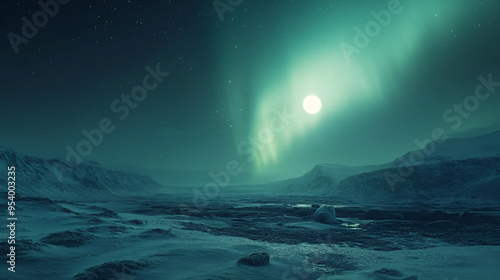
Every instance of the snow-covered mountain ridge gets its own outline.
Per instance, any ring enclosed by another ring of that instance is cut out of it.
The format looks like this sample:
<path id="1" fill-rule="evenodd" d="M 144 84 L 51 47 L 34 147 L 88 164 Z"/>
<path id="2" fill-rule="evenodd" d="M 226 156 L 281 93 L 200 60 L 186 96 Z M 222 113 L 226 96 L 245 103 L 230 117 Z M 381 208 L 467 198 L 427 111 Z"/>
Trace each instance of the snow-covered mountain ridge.
<path id="1" fill-rule="evenodd" d="M 284 184 L 283 191 L 288 194 L 299 193 L 319 195 L 326 195 L 352 197 L 392 198 L 396 197 L 409 198 L 449 198 L 456 197 L 483 198 L 500 200 L 500 131 L 477 137 L 448 139 L 440 143 L 434 142 L 429 143 L 422 149 L 407 153 L 403 156 L 387 164 L 357 167 L 353 167 L 329 164 L 321 164 L 316 166 L 310 171 L 300 177 L 288 180 Z M 408 158 L 413 154 L 419 153 L 427 156 L 414 165 L 408 164 Z"/>
<path id="2" fill-rule="evenodd" d="M 435 141 L 429 143 L 422 149 L 406 153 L 406 154 L 401 157 L 404 159 L 408 159 L 412 153 L 416 153 L 420 152 L 424 155 L 422 163 L 434 163 L 453 160 L 460 160 L 472 158 L 500 157 L 500 131 L 495 132 L 475 137 L 461 138 L 453 138 L 447 139 L 440 143 Z M 397 159 L 393 163 L 396 167 L 401 161 Z"/>
<path id="3" fill-rule="evenodd" d="M 153 180 L 149 176 L 102 168 L 97 162 L 84 162 L 80 164 L 73 164 L 57 159 L 48 160 L 29 156 L 22 155 L 4 147 L 0 147 L 0 170 L 4 170 L 4 176 L 0 176 L 0 185 L 6 186 L 7 166 L 14 166 L 16 171 L 16 193 L 22 196 L 40 196 L 52 198 L 98 198 L 107 195 L 125 195 L 135 193 L 153 193 L 165 188 Z"/>
<path id="4" fill-rule="evenodd" d="M 350 197 L 379 198 L 407 198 L 425 200 L 443 200 L 457 198 L 500 200 L 500 157 L 491 157 L 449 161 L 413 166 L 407 176 L 397 176 L 399 171 L 397 167 L 367 172 L 349 177 L 341 181 L 336 189 L 329 189 L 330 194 Z"/>

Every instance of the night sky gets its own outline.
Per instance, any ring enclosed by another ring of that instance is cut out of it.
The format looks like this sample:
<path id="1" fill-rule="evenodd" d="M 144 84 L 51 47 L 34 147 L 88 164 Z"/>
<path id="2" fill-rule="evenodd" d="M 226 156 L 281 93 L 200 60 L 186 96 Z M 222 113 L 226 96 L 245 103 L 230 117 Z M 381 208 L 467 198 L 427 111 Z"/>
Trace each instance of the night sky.
<path id="1" fill-rule="evenodd" d="M 87 1 L 75 0 L 65 3 L 61 0 L 56 11 L 54 5 L 44 24 L 43 8 L 35 1 L 1 1 L 1 9 L 0 118 L 0 144 L 21 153 L 48 158 L 66 158 L 69 149 L 77 150 L 79 141 L 89 141 L 81 130 L 91 132 L 101 126 L 105 129 L 82 160 L 95 160 L 108 167 L 205 171 L 223 169 L 230 160 L 236 160 L 246 171 L 258 177 L 275 179 L 299 176 L 319 163 L 361 165 L 386 163 L 411 150 L 416 150 L 415 139 L 429 138 L 434 128 L 442 128 L 451 137 L 479 135 L 500 129 L 500 88 L 486 97 L 489 88 L 483 86 L 480 99 L 474 96 L 481 77 L 485 80 L 500 81 L 500 2 L 496 0 L 472 1 L 398 1 L 298 0 L 291 1 L 249 0 L 218 1 Z M 321 111 L 313 115 L 305 112 L 301 104 L 307 95 L 316 95 L 322 102 Z M 38 30 L 28 38 L 23 37 L 24 16 L 31 24 L 37 11 Z M 462 114 L 454 104 L 464 107 Z M 130 99 L 133 91 L 138 100 Z"/>

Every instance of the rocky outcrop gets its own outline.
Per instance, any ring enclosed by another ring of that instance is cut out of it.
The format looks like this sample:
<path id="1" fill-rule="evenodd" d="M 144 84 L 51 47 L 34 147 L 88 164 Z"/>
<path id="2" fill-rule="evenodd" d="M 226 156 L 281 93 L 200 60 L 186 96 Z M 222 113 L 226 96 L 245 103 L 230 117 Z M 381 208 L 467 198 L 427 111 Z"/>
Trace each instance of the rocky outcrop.
<path id="1" fill-rule="evenodd" d="M 254 253 L 252 254 L 244 257 L 240 259 L 237 263 L 251 266 L 261 266 L 269 264 L 270 260 L 270 258 L 269 254 L 265 253 Z"/>

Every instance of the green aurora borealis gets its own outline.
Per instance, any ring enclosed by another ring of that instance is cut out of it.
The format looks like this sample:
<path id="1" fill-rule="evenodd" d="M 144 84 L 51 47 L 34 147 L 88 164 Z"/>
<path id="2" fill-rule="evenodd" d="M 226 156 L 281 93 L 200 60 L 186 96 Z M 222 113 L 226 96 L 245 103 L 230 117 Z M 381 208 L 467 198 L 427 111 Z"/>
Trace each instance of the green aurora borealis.
<path id="1" fill-rule="evenodd" d="M 0 144 L 29 155 L 52 158 L 65 156 L 67 146 L 75 147 L 83 139 L 82 130 L 96 128 L 102 118 L 111 118 L 117 127 L 83 160 L 94 160 L 109 167 L 148 170 L 193 170 L 202 172 L 223 169 L 227 162 L 235 159 L 257 182 L 299 176 L 319 163 L 351 165 L 383 164 L 415 148 L 414 140 L 427 138 L 434 128 L 442 127 L 450 137 L 473 136 L 500 129 L 499 97 L 495 93 L 467 118 L 453 114 L 463 120 L 457 129 L 443 118 L 443 113 L 473 94 L 480 76 L 500 80 L 499 63 L 500 1 L 405 0 L 397 1 L 297 0 L 283 1 L 247 0 L 225 13 L 222 22 L 211 1 L 137 1 L 121 3 L 74 1 L 62 7 L 59 13 L 15 55 L 6 37 L 2 45 L 0 123 Z M 138 84 L 146 73 L 145 67 L 159 64 L 169 76 L 122 121 L 110 109 L 110 104 Z M 20 32 L 23 23 L 20 19 L 40 9 L 35 2 L 21 5 L 5 3 L 3 33 Z M 304 112 L 301 102 L 312 93 L 322 100 L 322 110 L 313 116 Z M 293 116 L 280 131 L 269 130 L 284 123 L 275 120 L 284 112 Z M 359 31 L 366 32 L 373 34 L 359 46 Z"/>

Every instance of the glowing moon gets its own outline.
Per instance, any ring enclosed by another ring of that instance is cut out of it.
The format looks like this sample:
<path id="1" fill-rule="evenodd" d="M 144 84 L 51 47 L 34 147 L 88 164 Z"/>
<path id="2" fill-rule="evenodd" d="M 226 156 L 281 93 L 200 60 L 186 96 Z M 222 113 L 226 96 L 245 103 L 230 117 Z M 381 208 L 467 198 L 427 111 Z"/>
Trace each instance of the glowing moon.
<path id="1" fill-rule="evenodd" d="M 318 97 L 313 95 L 310 95 L 306 97 L 303 102 L 303 108 L 307 114 L 314 114 L 318 113 L 321 109 L 322 105 L 321 101 Z"/>

